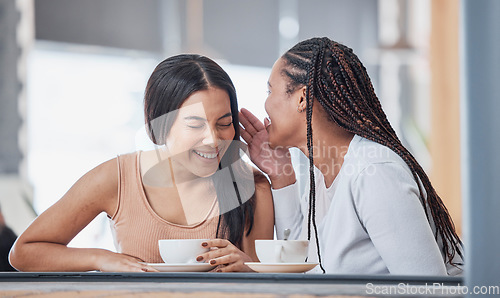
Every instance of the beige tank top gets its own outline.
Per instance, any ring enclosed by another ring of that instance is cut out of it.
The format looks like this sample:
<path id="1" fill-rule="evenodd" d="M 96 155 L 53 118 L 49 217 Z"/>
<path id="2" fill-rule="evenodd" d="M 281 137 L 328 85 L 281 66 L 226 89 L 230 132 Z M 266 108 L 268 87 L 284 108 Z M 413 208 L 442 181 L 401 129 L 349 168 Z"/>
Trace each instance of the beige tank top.
<path id="1" fill-rule="evenodd" d="M 216 199 L 204 220 L 196 225 L 189 226 L 185 226 L 168 222 L 155 213 L 149 203 L 144 190 L 140 170 L 140 156 L 139 152 L 118 156 L 119 176 L 119 183 L 118 206 L 116 211 L 111 220 L 111 228 L 114 238 L 116 248 L 118 252 L 137 257 L 148 263 L 163 263 L 158 248 L 158 240 L 163 239 L 212 239 L 216 237 L 217 226 L 218 222 L 218 204 Z"/>

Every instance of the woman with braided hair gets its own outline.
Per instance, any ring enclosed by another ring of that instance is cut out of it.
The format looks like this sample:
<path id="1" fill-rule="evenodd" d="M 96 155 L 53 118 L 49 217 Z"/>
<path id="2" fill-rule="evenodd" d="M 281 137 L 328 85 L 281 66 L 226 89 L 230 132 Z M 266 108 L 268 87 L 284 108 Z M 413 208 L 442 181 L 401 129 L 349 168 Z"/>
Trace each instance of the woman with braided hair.
<path id="1" fill-rule="evenodd" d="M 350 48 L 327 38 L 313 38 L 297 44 L 275 62 L 268 83 L 269 94 L 265 106 L 268 117 L 262 123 L 247 110 L 241 109 L 240 120 L 243 127 L 242 136 L 248 145 L 252 160 L 271 180 L 275 211 L 275 222 L 278 238 L 282 238 L 284 229 L 292 229 L 291 239 L 311 239 L 308 261 L 319 261 L 315 272 L 365 274 L 455 275 L 462 273 L 463 250 L 461 241 L 455 230 L 451 217 L 422 168 L 401 142 L 388 121 L 374 90 L 366 69 Z M 309 178 L 304 196 L 300 196 L 288 149 L 293 147 L 299 148 L 309 159 Z"/>

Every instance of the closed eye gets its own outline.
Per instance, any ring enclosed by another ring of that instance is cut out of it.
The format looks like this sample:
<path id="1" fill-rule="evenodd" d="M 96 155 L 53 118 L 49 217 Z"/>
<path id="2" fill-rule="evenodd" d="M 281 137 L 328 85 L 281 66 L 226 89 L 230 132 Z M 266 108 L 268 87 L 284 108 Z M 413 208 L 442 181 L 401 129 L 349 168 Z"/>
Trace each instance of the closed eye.
<path id="1" fill-rule="evenodd" d="M 230 127 L 232 124 L 232 122 L 231 122 L 227 124 L 219 124 L 219 126 L 226 127 Z"/>
<path id="2" fill-rule="evenodd" d="M 195 129 L 199 129 L 204 127 L 206 125 L 204 124 L 186 124 L 187 127 Z"/>

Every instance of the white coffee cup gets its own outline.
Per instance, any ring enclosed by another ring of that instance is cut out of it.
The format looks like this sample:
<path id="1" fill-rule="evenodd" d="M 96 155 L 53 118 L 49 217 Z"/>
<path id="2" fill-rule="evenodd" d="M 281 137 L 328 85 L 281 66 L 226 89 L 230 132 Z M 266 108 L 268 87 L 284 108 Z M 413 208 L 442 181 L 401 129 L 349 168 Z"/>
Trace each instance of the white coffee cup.
<path id="1" fill-rule="evenodd" d="M 261 263 L 304 263 L 308 254 L 308 249 L 309 241 L 305 240 L 255 240 L 255 247 L 257 255 Z"/>
<path id="2" fill-rule="evenodd" d="M 199 255 L 209 251 L 209 249 L 202 246 L 202 242 L 208 241 L 208 239 L 163 239 L 158 241 L 159 250 L 161 257 L 165 263 L 175 264 L 198 263 L 196 259 Z"/>

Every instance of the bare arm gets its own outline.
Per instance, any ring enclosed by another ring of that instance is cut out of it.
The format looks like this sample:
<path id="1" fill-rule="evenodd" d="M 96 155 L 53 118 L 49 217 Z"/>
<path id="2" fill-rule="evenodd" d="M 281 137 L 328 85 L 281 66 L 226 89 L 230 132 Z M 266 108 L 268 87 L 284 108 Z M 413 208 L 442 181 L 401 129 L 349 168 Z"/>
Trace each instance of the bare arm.
<path id="1" fill-rule="evenodd" d="M 117 205 L 118 189 L 117 160 L 113 159 L 94 168 L 77 181 L 62 198 L 38 217 L 16 241 L 10 254 L 10 262 L 17 269 L 23 271 L 88 271 L 92 270 L 109 271 L 143 271 L 148 270 L 136 258 L 102 249 L 84 248 L 71 248 L 66 245 L 101 212 L 105 212 L 109 215 L 113 214 Z"/>
<path id="2" fill-rule="evenodd" d="M 274 235 L 274 208 L 273 204 L 270 184 L 265 176 L 259 173 L 255 176 L 256 186 L 256 200 L 254 216 L 254 221 L 252 229 L 249 235 L 246 237 L 246 231 L 242 243 L 242 248 L 245 253 L 252 258 L 253 261 L 258 262 L 258 260 L 255 249 L 255 239 L 273 239 Z"/>

